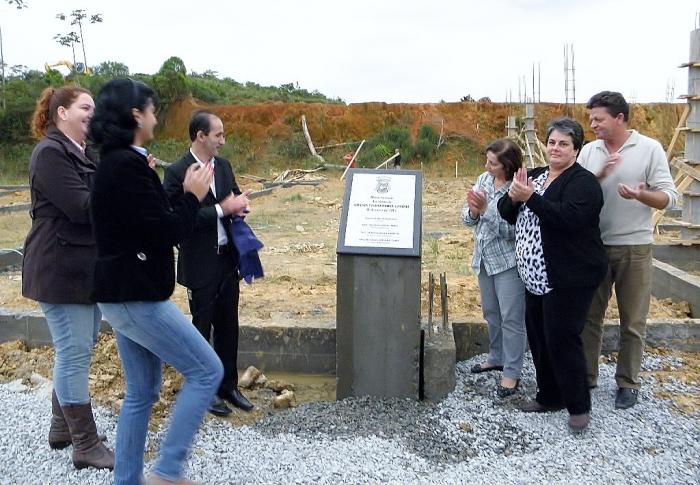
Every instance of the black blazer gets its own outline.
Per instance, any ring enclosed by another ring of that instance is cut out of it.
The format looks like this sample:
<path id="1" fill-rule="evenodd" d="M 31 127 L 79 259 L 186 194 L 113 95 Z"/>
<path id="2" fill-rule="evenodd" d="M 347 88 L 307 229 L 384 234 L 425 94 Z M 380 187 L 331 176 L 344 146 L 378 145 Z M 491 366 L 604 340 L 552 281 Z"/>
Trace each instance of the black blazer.
<path id="1" fill-rule="evenodd" d="M 216 197 L 209 191 L 205 198 L 201 201 L 201 206 L 197 214 L 194 230 L 189 237 L 180 243 L 177 267 L 177 282 L 188 288 L 197 289 L 206 286 L 219 272 L 213 270 L 222 262 L 217 255 L 218 239 L 217 224 L 218 216 L 214 205 L 232 193 L 239 195 L 241 191 L 238 186 L 230 163 L 223 158 L 215 157 L 215 175 Z M 197 161 L 189 150 L 186 155 L 166 169 L 163 183 L 165 191 L 172 202 L 183 196 L 183 181 L 188 167 Z M 238 258 L 233 244 L 229 239 L 229 247 L 233 262 L 232 271 L 236 271 Z M 231 216 L 225 216 L 222 221 L 225 227 L 231 222 Z"/>
<path id="2" fill-rule="evenodd" d="M 607 270 L 608 259 L 600 237 L 599 222 L 599 215 L 603 205 L 603 194 L 598 182 L 593 174 L 575 162 L 552 182 L 542 196 L 534 193 L 526 204 L 539 218 L 545 263 L 549 283 L 552 288 L 597 287 L 602 280 Z M 522 203 L 513 201 L 507 194 L 498 201 L 498 209 L 502 217 L 511 224 L 515 224 Z M 545 171 L 548 167 L 538 167 L 528 172 L 528 176 L 535 179 Z"/>
<path id="3" fill-rule="evenodd" d="M 29 168 L 32 225 L 25 242 L 22 275 L 22 293 L 26 298 L 49 303 L 89 304 L 96 248 L 89 215 L 90 189 L 96 169 L 95 163 L 58 129 L 52 127 L 32 151 Z"/>
<path id="4" fill-rule="evenodd" d="M 191 193 L 182 194 L 171 206 L 156 172 L 149 167 L 146 157 L 130 148 L 116 148 L 102 152 L 92 192 L 92 215 L 97 247 L 93 297 L 97 302 L 160 301 L 168 299 L 173 293 L 175 283 L 173 246 L 185 239 L 192 232 L 199 207 L 199 200 Z"/>

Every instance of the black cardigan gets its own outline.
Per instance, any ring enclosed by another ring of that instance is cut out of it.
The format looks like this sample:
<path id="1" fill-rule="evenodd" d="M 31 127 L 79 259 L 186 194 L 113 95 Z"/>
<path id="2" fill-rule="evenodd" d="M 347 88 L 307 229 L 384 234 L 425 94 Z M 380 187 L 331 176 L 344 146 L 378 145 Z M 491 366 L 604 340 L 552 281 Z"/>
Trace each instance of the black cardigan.
<path id="1" fill-rule="evenodd" d="M 542 196 L 534 193 L 525 204 L 539 217 L 545 263 L 549 283 L 552 288 L 597 287 L 602 280 L 607 270 L 607 255 L 600 238 L 599 215 L 603 205 L 603 194 L 598 182 L 593 174 L 575 162 L 552 182 Z M 504 219 L 511 224 L 515 224 L 522 203 L 513 201 L 509 196 L 503 196 L 498 203 L 498 211 Z M 528 172 L 528 176 L 534 179 L 541 175 L 548 167 L 538 167 Z"/>
<path id="2" fill-rule="evenodd" d="M 171 206 L 157 173 L 148 166 L 147 158 L 128 147 L 103 151 L 93 186 L 91 201 L 93 225 L 97 246 L 97 259 L 95 267 L 93 298 L 98 302 L 159 301 L 168 299 L 173 293 L 175 281 L 173 246 L 184 240 L 192 232 L 199 207 L 199 201 L 192 193 L 185 193 Z"/>

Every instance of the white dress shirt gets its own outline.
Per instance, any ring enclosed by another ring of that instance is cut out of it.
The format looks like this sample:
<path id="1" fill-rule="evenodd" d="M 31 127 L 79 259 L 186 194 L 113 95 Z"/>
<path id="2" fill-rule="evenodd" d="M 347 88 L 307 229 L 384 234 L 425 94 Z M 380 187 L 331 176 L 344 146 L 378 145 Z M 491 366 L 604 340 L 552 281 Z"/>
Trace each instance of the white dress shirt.
<path id="1" fill-rule="evenodd" d="M 217 223 L 218 245 L 223 246 L 228 243 L 228 238 L 221 219 L 225 216 L 219 203 L 216 203 L 214 206 L 218 216 Z M 216 192 L 215 179 L 217 175 L 215 170 L 214 176 L 210 183 L 210 190 L 216 199 L 217 195 Z M 190 152 L 200 166 L 204 167 L 204 163 L 199 159 L 192 149 L 190 149 Z M 215 161 L 215 157 L 212 157 L 210 161 L 214 167 Z"/>

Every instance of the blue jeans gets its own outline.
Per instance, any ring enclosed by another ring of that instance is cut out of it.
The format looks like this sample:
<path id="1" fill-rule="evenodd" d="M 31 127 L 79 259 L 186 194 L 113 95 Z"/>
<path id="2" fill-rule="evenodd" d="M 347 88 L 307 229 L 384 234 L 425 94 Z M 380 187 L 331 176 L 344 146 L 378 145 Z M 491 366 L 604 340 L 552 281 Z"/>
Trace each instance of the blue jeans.
<path id="1" fill-rule="evenodd" d="M 525 315 L 525 287 L 515 267 L 502 272 L 489 276 L 482 262 L 478 277 L 483 315 L 487 322 L 490 341 L 489 348 L 489 355 L 487 361 L 490 365 L 504 367 L 503 376 L 513 379 L 520 379 L 526 344 Z"/>
<path id="2" fill-rule="evenodd" d="M 101 313 L 96 305 L 76 304 L 54 304 L 39 302 L 41 308 L 45 316 L 54 345 L 55 353 L 53 376 L 56 394 L 61 405 L 86 404 L 90 402 L 88 382 L 92 351 L 97 339 L 101 320 Z"/>
<path id="3" fill-rule="evenodd" d="M 125 373 L 126 391 L 118 422 L 114 474 L 115 485 L 139 483 L 143 468 L 145 444 L 152 405 L 159 399 L 161 381 L 162 361 L 170 364 L 185 377 L 185 383 L 178 395 L 171 417 L 170 425 L 162 445 L 154 471 L 159 477 L 173 481 L 179 480 L 193 440 L 223 376 L 223 367 L 218 357 L 208 343 L 191 323 L 172 302 L 167 300 L 158 302 L 99 303 L 99 307 L 116 332 L 118 349 Z"/>

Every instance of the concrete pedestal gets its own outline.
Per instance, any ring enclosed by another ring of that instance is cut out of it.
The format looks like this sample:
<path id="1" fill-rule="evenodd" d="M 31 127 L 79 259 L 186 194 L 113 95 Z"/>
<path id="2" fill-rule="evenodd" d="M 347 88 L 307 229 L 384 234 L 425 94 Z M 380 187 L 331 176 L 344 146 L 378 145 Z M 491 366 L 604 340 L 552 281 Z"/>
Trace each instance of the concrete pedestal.
<path id="1" fill-rule="evenodd" d="M 424 351 L 424 364 L 423 368 L 424 380 L 424 399 L 434 402 L 437 402 L 448 396 L 455 388 L 456 384 L 456 352 L 455 339 L 452 327 L 450 325 L 449 328 L 440 332 L 425 336 Z"/>
<path id="2" fill-rule="evenodd" d="M 375 256 L 344 254 L 338 254 L 337 266 L 336 353 L 337 399 L 353 396 L 366 396 L 408 398 L 418 398 L 420 337 L 420 257 Z"/>

